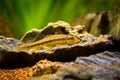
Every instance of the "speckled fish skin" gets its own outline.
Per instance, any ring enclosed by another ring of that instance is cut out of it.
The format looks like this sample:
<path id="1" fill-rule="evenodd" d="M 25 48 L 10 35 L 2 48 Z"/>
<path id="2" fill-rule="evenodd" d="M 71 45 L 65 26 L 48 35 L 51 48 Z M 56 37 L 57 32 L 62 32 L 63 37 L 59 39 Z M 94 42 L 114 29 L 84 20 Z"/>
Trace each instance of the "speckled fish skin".
<path id="1" fill-rule="evenodd" d="M 49 50 L 54 47 L 58 46 L 62 46 L 75 44 L 80 42 L 80 41 L 77 37 L 69 35 L 65 35 L 61 34 L 62 35 L 52 35 L 38 41 L 26 44 L 20 45 L 18 48 L 19 52 L 20 51 L 28 50 L 26 51 L 30 50 L 34 50 L 35 51 L 45 49 L 45 50 Z"/>

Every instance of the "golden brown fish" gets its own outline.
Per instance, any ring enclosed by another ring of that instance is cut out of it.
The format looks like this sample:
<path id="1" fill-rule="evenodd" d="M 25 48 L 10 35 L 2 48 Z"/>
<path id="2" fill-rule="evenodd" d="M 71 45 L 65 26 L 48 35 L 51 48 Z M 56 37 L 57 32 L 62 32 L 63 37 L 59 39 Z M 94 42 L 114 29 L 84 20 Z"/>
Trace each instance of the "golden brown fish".
<path id="1" fill-rule="evenodd" d="M 65 35 L 62 34 L 58 35 L 51 35 L 40 40 L 35 42 L 24 44 L 20 45 L 18 48 L 19 52 L 20 51 L 28 50 L 26 51 L 31 50 L 35 51 L 42 50 L 49 50 L 54 47 L 58 46 L 62 46 L 75 44 L 80 42 L 80 41 L 77 37 L 70 35 Z"/>

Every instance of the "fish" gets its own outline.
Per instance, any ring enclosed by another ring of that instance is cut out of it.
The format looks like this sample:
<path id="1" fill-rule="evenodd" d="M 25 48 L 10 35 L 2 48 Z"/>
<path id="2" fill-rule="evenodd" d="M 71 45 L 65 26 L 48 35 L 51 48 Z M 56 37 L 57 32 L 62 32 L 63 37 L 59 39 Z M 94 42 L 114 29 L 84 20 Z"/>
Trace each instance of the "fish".
<path id="1" fill-rule="evenodd" d="M 40 40 L 33 42 L 19 45 L 18 47 L 18 51 L 29 51 L 30 50 L 35 51 L 42 50 L 46 50 L 50 51 L 52 48 L 57 46 L 58 47 L 69 45 L 71 45 L 76 44 L 80 42 L 80 39 L 78 37 L 70 35 L 58 34 L 60 35 L 51 35 L 44 38 Z"/>

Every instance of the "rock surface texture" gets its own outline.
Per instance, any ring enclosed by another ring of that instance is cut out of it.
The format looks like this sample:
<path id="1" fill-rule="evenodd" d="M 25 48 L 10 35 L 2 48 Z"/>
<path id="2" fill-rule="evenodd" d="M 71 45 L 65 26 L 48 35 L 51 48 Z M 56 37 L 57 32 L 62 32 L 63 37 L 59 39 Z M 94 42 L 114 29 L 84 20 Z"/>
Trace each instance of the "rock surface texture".
<path id="1" fill-rule="evenodd" d="M 88 57 L 79 57 L 73 62 L 68 63 L 64 63 L 64 65 L 59 68 L 56 73 L 51 75 L 45 79 L 42 80 L 45 80 L 120 80 L 120 53 L 116 52 L 112 52 L 107 51 L 99 53 L 98 53 L 94 55 L 92 55 Z M 41 80 L 43 79 L 41 78 L 48 76 L 46 75 L 39 77 L 36 77 L 30 80 Z M 53 77 L 51 79 L 51 76 L 55 76 Z"/>
<path id="2" fill-rule="evenodd" d="M 119 80 L 120 70 L 120 42 L 112 36 L 110 35 L 101 35 L 97 37 L 93 36 L 93 35 L 86 32 L 85 30 L 85 26 L 81 25 L 74 26 L 70 26 L 67 22 L 60 21 L 53 23 L 49 23 L 44 29 L 40 30 L 36 30 L 36 29 L 29 31 L 25 34 L 21 40 L 18 40 L 11 38 L 0 37 L 0 80 L 109 80 Z"/>

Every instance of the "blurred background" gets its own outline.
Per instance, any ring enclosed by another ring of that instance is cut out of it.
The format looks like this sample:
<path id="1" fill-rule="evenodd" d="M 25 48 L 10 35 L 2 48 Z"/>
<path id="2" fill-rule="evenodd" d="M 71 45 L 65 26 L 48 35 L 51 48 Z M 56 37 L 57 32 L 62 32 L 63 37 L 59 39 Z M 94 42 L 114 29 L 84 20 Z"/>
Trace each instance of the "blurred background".
<path id="1" fill-rule="evenodd" d="M 54 22 L 60 20 L 67 21 L 65 22 L 71 23 L 77 18 L 78 18 L 83 15 L 90 13 L 98 12 L 103 11 L 107 11 L 113 8 L 120 0 L 119 1 L 117 0 L 0 0 L 0 35 L 3 35 L 9 37 L 14 37 L 18 39 L 19 39 L 23 36 L 25 32 L 33 28 L 41 29 L 42 28 L 48 24 L 50 22 Z"/>

